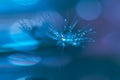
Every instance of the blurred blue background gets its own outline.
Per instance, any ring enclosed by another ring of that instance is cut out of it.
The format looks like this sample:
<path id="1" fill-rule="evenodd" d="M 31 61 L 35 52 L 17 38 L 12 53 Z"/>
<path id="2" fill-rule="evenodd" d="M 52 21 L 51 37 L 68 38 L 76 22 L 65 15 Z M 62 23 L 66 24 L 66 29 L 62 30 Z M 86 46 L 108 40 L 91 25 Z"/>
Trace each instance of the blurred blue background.
<path id="1" fill-rule="evenodd" d="M 120 0 L 0 0 L 0 80 L 120 80 L 120 30 Z M 89 25 L 96 29 L 96 33 L 91 36 L 95 41 L 94 43 L 87 43 L 82 46 L 78 47 L 67 46 L 64 49 L 56 45 L 55 41 L 46 37 L 48 30 L 46 23 L 53 25 L 56 30 L 61 31 L 65 24 L 63 19 L 68 19 L 67 25 L 70 25 L 73 21 L 76 16 L 79 20 L 75 29 L 78 29 L 85 25 Z M 27 30 L 31 30 L 33 26 L 38 26 L 40 30 L 36 30 L 34 33 L 35 37 L 32 37 L 24 32 L 20 29 L 22 21 L 29 27 Z M 41 41 L 37 42 L 34 38 Z"/>

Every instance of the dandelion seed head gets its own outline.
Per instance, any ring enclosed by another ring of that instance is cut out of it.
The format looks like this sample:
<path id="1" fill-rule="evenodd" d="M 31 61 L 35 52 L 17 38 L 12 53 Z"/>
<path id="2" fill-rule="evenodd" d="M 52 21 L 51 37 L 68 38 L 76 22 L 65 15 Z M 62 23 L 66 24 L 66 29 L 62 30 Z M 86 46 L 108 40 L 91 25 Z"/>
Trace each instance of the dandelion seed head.
<path id="1" fill-rule="evenodd" d="M 61 47 L 72 46 L 77 46 L 75 47 L 80 46 L 81 46 L 82 43 L 89 42 L 94 42 L 94 39 L 87 37 L 87 35 L 94 32 L 94 29 L 93 28 L 85 29 L 79 29 L 78 31 L 74 32 L 73 29 L 75 28 L 78 21 L 77 19 L 76 21 L 71 24 L 71 25 L 67 27 L 68 26 L 64 25 L 64 30 L 60 32 L 59 32 L 53 28 L 51 26 L 50 29 L 48 36 L 54 40 L 57 41 L 57 46 L 63 46 Z M 68 19 L 63 20 L 65 21 L 65 25 L 67 21 L 67 20 Z"/>

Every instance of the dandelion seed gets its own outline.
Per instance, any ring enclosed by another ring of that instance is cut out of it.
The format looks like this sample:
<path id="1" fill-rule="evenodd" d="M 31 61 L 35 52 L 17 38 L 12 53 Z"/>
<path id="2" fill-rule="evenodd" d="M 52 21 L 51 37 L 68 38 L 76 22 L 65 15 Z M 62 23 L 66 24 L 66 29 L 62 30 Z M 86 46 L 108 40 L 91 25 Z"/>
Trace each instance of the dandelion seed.
<path id="1" fill-rule="evenodd" d="M 87 37 L 87 35 L 94 32 L 94 29 L 93 28 L 85 29 L 86 30 L 82 29 L 77 30 L 77 32 L 74 32 L 73 30 L 76 26 L 78 22 L 78 20 L 77 20 L 71 24 L 71 25 L 67 27 L 66 25 L 67 19 L 65 19 L 65 21 L 64 30 L 61 32 L 56 31 L 53 27 L 50 27 L 48 36 L 52 39 L 57 41 L 57 46 L 63 46 L 61 47 L 72 46 L 76 46 L 74 47 L 80 46 L 83 44 L 81 43 L 90 42 L 94 42 L 94 39 L 92 38 Z"/>

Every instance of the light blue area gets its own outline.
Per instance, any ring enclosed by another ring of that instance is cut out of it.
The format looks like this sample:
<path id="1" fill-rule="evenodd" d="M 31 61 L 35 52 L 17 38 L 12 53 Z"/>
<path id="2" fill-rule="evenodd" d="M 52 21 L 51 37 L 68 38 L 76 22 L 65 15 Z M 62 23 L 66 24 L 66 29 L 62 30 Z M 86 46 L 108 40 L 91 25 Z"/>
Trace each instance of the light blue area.
<path id="1" fill-rule="evenodd" d="M 20 11 L 29 10 L 33 8 L 35 6 L 36 6 L 39 1 L 40 0 L 0 0 L 0 13 L 9 12 L 13 12 Z"/>
<path id="2" fill-rule="evenodd" d="M 31 66 L 36 64 L 40 62 L 41 61 L 41 57 L 36 56 L 32 55 L 20 54 L 12 54 L 14 55 L 10 55 L 8 58 L 9 62 L 14 65 L 21 66 Z"/>
<path id="3" fill-rule="evenodd" d="M 35 41 L 27 41 L 25 42 L 18 42 L 20 43 L 16 42 L 18 43 L 13 43 L 5 44 L 1 47 L 3 48 L 7 48 L 18 47 L 19 47 L 32 46 L 37 44 L 37 42 Z"/>
<path id="4" fill-rule="evenodd" d="M 24 77 L 16 79 L 17 80 L 26 80 L 27 77 Z"/>
<path id="5" fill-rule="evenodd" d="M 13 24 L 10 30 L 10 36 L 14 43 L 10 44 L 4 45 L 6 47 L 10 47 L 10 46 L 14 48 L 15 50 L 22 51 L 26 51 L 24 52 L 34 50 L 38 47 L 38 41 L 35 39 L 34 38 L 31 34 L 32 34 L 34 33 L 29 34 L 29 30 L 27 31 L 22 30 L 21 28 L 25 26 L 20 25 L 20 23 L 18 22 L 14 24 Z M 25 29 L 25 30 L 30 27 L 31 28 L 34 26 L 31 26 L 31 23 L 29 21 L 24 23 L 27 25 Z"/>
<path id="6" fill-rule="evenodd" d="M 27 42 L 23 42 L 11 43 L 5 44 L 0 47 L 4 49 L 5 49 L 9 48 L 7 49 L 12 48 L 16 50 L 26 52 L 27 51 L 31 51 L 36 49 L 38 44 L 36 41 L 25 41 Z"/>
<path id="7" fill-rule="evenodd" d="M 20 5 L 29 6 L 37 4 L 37 2 L 40 0 L 11 0 L 12 2 L 17 4 Z"/>

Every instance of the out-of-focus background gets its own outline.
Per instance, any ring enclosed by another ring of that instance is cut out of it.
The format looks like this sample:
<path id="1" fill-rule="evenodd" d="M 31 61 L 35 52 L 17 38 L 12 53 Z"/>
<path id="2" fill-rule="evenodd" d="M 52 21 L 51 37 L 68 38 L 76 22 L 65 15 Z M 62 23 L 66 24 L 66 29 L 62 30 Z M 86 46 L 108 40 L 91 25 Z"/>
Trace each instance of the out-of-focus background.
<path id="1" fill-rule="evenodd" d="M 0 0 L 0 80 L 120 80 L 120 0 Z M 64 23 L 64 19 L 68 19 L 68 26 L 72 23 L 75 17 L 79 19 L 78 23 L 76 27 L 78 29 L 85 25 L 89 25 L 95 28 L 96 33 L 91 36 L 95 41 L 94 43 L 87 43 L 81 46 L 76 47 L 66 46 L 64 49 L 59 46 L 57 46 L 54 40 L 46 38 L 48 27 L 43 23 L 48 22 L 54 26 L 58 31 L 63 29 Z M 42 38 L 38 43 L 34 38 L 27 34 L 21 31 L 21 27 L 25 25 L 28 26 L 26 30 L 29 32 L 35 24 L 40 26 L 40 30 L 36 31 L 34 35 L 40 36 L 36 39 Z M 19 25 L 23 21 L 24 25 Z"/>

